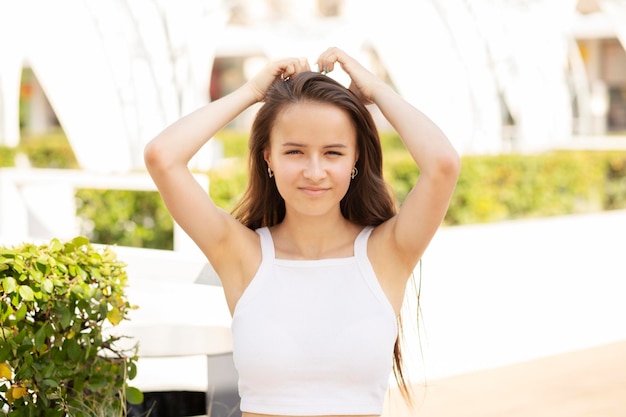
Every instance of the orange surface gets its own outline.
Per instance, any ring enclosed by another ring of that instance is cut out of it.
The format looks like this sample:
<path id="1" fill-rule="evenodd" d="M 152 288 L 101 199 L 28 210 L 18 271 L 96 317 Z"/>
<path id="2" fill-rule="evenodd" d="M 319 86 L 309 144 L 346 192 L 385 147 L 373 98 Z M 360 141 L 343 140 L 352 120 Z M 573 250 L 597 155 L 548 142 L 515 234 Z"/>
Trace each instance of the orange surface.
<path id="1" fill-rule="evenodd" d="M 414 387 L 416 402 L 414 410 L 407 409 L 396 390 L 391 391 L 383 417 L 575 417 L 626 417 L 626 341 L 607 345 L 534 360 L 500 368 L 486 370 L 430 381 L 423 385 Z"/>

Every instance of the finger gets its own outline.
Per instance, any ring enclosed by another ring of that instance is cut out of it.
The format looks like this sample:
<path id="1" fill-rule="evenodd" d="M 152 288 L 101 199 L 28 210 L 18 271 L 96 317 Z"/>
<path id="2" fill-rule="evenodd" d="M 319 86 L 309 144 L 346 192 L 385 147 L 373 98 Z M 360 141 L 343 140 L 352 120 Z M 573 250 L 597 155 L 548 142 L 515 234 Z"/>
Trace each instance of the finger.
<path id="1" fill-rule="evenodd" d="M 299 60 L 299 72 L 308 71 L 310 71 L 310 66 L 308 61 L 309 60 L 304 57 L 300 57 Z"/>
<path id="2" fill-rule="evenodd" d="M 282 80 L 287 80 L 298 72 L 298 64 L 297 60 L 292 58 L 293 59 L 286 60 L 281 67 L 281 72 L 280 76 Z"/>
<path id="3" fill-rule="evenodd" d="M 290 78 L 295 72 L 295 65 L 292 63 L 288 63 L 283 67 L 283 71 L 281 74 L 281 79 L 286 80 Z"/>
<path id="4" fill-rule="evenodd" d="M 334 64 L 336 61 L 327 57 L 321 57 L 318 61 L 318 69 L 322 74 L 326 74 L 334 70 Z"/>
<path id="5" fill-rule="evenodd" d="M 282 80 L 287 80 L 298 73 L 306 71 L 310 71 L 310 67 L 307 59 L 303 57 L 298 58 L 291 58 L 282 62 L 280 75 Z"/>
<path id="6" fill-rule="evenodd" d="M 335 63 L 339 62 L 341 64 L 340 60 L 340 56 L 341 50 L 335 47 L 331 47 L 322 53 L 318 59 L 318 68 L 322 73 L 326 73 L 330 72 L 334 70 Z"/>

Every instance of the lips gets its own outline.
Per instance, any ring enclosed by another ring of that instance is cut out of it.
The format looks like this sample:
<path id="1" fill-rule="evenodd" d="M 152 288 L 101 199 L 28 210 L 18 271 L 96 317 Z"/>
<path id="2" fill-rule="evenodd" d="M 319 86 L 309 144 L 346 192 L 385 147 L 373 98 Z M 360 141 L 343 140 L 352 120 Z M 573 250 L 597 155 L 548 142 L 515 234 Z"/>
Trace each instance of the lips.
<path id="1" fill-rule="evenodd" d="M 329 188 L 317 187 L 300 187 L 299 189 L 309 196 L 320 196 L 322 195 L 329 190 Z"/>

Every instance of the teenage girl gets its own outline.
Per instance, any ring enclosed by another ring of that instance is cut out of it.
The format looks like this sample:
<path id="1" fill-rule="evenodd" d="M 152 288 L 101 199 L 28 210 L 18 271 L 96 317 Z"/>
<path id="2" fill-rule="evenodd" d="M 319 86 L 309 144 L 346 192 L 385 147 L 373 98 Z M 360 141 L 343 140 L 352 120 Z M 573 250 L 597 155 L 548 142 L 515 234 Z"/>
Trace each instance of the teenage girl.
<path id="1" fill-rule="evenodd" d="M 445 216 L 460 170 L 460 156 L 435 124 L 345 52 L 333 46 L 321 54 L 316 62 L 320 72 L 312 72 L 306 59 L 292 58 L 272 62 L 239 89 L 185 116 L 162 131 L 145 148 L 145 163 L 171 215 L 203 252 L 220 277 L 232 317 L 233 355 L 238 372 L 242 416 L 380 416 L 392 367 L 404 388 L 397 340 L 398 320 L 407 281 Z M 216 206 L 187 167 L 190 160 L 207 141 L 248 107 L 259 102 L 263 103 L 255 118 L 249 140 L 250 173 L 247 190 L 232 215 Z M 365 104 L 375 104 L 402 139 L 419 170 L 419 179 L 398 210 L 382 176 L 382 154 L 378 132 Z M 348 89 L 324 74 L 333 70 L 338 64 L 352 79 Z"/>

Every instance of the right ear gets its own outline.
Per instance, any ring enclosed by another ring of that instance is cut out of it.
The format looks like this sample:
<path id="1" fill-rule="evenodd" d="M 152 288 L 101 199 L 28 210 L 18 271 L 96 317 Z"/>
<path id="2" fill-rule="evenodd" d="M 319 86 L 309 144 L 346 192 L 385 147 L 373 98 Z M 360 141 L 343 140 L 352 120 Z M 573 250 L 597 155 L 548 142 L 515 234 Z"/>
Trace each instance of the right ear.
<path id="1" fill-rule="evenodd" d="M 266 147 L 263 151 L 263 157 L 268 167 L 270 167 L 271 158 L 270 157 L 270 150 L 267 148 Z"/>

